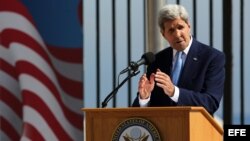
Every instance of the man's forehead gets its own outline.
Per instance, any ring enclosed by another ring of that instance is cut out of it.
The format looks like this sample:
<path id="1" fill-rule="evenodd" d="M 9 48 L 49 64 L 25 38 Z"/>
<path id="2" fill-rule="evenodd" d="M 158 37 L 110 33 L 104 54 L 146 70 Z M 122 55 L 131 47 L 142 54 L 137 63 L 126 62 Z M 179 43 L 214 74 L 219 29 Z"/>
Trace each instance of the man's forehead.
<path id="1" fill-rule="evenodd" d="M 170 28 L 173 27 L 187 24 L 185 21 L 179 18 L 178 19 L 170 20 L 166 21 L 164 24 L 164 25 L 166 28 Z"/>

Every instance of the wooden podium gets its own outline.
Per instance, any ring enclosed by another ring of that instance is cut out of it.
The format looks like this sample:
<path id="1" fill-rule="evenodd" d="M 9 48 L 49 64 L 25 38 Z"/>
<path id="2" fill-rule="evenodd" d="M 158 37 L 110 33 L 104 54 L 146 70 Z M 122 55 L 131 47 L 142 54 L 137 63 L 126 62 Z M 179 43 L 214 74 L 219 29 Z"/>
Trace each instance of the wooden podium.
<path id="1" fill-rule="evenodd" d="M 93 109 L 83 108 L 82 110 L 84 113 L 84 141 L 112 141 L 112 137 L 116 131 L 118 126 L 122 122 L 127 119 L 135 117 L 145 119 L 151 122 L 157 129 L 160 135 L 161 141 L 223 141 L 223 129 L 206 110 L 202 107 L 158 107 L 136 108 L 94 108 Z"/>

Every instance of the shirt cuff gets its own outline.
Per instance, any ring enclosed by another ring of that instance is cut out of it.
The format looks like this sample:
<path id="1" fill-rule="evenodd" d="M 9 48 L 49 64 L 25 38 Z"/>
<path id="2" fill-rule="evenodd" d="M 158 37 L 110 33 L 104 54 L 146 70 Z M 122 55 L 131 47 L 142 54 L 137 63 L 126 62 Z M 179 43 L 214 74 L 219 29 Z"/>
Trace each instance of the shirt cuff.
<path id="1" fill-rule="evenodd" d="M 141 99 L 140 96 L 138 96 L 140 107 L 148 107 L 148 104 L 150 100 L 150 97 L 146 99 Z"/>
<path id="2" fill-rule="evenodd" d="M 175 88 L 174 95 L 171 97 L 170 97 L 173 101 L 177 103 L 179 98 L 179 89 L 176 85 Z"/>

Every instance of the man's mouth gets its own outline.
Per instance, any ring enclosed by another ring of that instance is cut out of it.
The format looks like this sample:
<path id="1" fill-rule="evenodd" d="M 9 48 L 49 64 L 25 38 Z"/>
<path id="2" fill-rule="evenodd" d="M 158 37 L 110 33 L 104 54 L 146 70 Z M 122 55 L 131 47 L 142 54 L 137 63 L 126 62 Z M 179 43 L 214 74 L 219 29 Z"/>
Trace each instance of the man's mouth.
<path id="1" fill-rule="evenodd" d="M 182 42 L 183 41 L 177 41 L 176 43 L 178 44 Z"/>

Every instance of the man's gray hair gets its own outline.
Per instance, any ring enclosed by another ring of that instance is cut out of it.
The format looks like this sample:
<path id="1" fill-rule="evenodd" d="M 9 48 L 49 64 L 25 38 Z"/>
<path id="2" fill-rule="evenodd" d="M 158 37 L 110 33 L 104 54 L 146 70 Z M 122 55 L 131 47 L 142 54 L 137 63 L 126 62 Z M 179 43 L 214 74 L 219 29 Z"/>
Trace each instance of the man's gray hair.
<path id="1" fill-rule="evenodd" d="M 189 17 L 188 13 L 184 7 L 180 5 L 174 4 L 168 4 L 161 8 L 161 10 L 159 12 L 158 23 L 161 29 L 164 30 L 164 23 L 169 20 L 173 20 L 179 18 L 180 18 L 186 22 L 187 24 L 189 21 Z"/>

